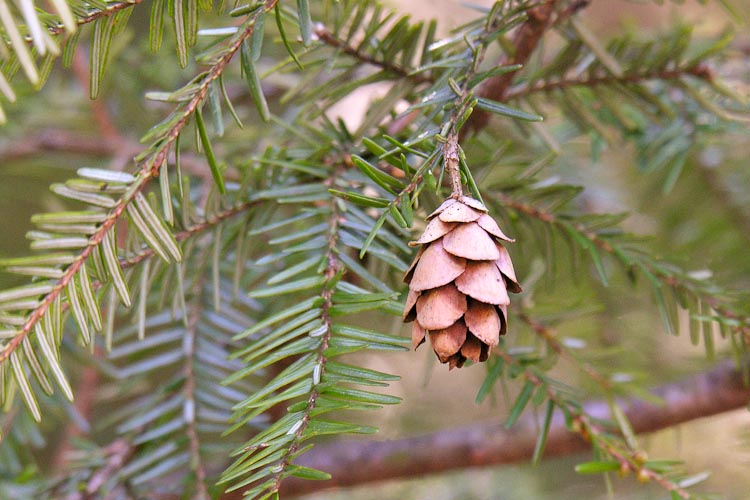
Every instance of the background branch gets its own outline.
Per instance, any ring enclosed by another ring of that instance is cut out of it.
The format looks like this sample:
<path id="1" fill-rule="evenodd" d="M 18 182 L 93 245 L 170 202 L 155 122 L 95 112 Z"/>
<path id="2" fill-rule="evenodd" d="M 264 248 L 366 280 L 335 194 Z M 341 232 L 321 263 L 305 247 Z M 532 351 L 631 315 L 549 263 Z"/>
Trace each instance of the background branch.
<path id="1" fill-rule="evenodd" d="M 498 66 L 520 64 L 524 65 L 536 48 L 547 29 L 553 25 L 555 19 L 554 12 L 558 0 L 548 0 L 540 5 L 528 11 L 528 20 L 517 29 L 513 42 L 516 52 L 498 62 Z M 517 72 L 508 72 L 487 80 L 480 86 L 479 96 L 500 102 L 506 101 L 505 96 Z M 476 109 L 469 118 L 464 129 L 464 133 L 471 131 L 479 131 L 488 124 L 491 114 L 487 111 L 480 109 Z"/>
<path id="2" fill-rule="evenodd" d="M 665 69 L 645 72 L 637 74 L 629 74 L 618 76 L 610 74 L 592 77 L 591 76 L 550 81 L 540 80 L 531 85 L 525 84 L 509 87 L 503 96 L 506 101 L 525 97 L 531 94 L 543 92 L 550 92 L 571 87 L 581 87 L 592 88 L 600 85 L 623 84 L 636 84 L 656 80 L 678 80 L 690 76 L 709 82 L 715 77 L 707 64 L 698 64 L 689 68 Z"/>
<path id="3" fill-rule="evenodd" d="M 301 481 L 292 479 L 283 484 L 285 494 L 300 494 L 333 487 L 351 486 L 368 482 L 442 472 L 468 467 L 515 463 L 530 459 L 533 453 L 538 433 L 538 425 L 533 414 L 527 414 L 509 431 L 500 423 L 487 423 L 392 441 L 364 441 L 334 442 L 316 446 L 299 460 L 300 464 L 324 470 L 332 474 L 333 479 L 326 481 Z M 743 385 L 742 377 L 731 362 L 724 362 L 710 371 L 657 387 L 651 392 L 663 400 L 665 404 L 658 405 L 634 399 L 619 401 L 636 433 L 653 432 L 700 418 L 718 414 L 745 406 L 750 400 L 750 388 Z M 544 457 L 562 456 L 587 450 L 591 445 L 567 430 L 562 414 L 558 410 L 553 417 Z M 610 406 L 605 400 L 595 400 L 584 404 L 584 413 L 603 419 L 610 419 Z M 240 497 L 225 495 L 222 500 L 234 500 Z"/>

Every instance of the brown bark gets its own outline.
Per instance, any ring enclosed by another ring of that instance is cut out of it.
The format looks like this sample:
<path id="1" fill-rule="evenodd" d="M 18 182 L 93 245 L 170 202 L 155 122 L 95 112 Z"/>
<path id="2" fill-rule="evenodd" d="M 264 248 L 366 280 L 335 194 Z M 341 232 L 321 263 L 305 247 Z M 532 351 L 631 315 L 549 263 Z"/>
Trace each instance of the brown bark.
<path id="1" fill-rule="evenodd" d="M 514 53 L 507 56 L 498 61 L 498 66 L 505 65 L 526 64 L 536 49 L 543 36 L 552 26 L 565 20 L 588 5 L 589 0 L 578 0 L 571 3 L 565 8 L 558 10 L 559 0 L 546 0 L 527 12 L 528 19 L 516 31 L 513 38 Z M 506 101 L 508 92 L 517 73 L 513 71 L 489 79 L 482 84 L 478 92 L 479 96 L 500 102 Z M 476 132 L 487 126 L 491 116 L 490 112 L 480 109 L 475 109 L 463 130 L 464 134 L 472 131 Z"/>
<path id="2" fill-rule="evenodd" d="M 543 35 L 553 22 L 556 0 L 548 0 L 540 5 L 528 11 L 528 20 L 518 28 L 513 40 L 513 45 L 515 49 L 515 53 L 500 61 L 498 65 L 504 65 L 525 64 L 537 46 Z M 487 80 L 481 85 L 478 94 L 483 97 L 500 102 L 505 101 L 505 95 L 517 72 L 510 72 Z M 487 126 L 491 115 L 487 110 L 475 109 L 464 128 L 464 132 L 477 131 Z"/>
<path id="3" fill-rule="evenodd" d="M 442 472 L 470 467 L 515 463 L 527 460 L 532 456 L 538 431 L 533 415 L 528 414 L 509 430 L 505 429 L 501 422 L 485 423 L 392 441 L 353 441 L 335 442 L 319 445 L 300 457 L 299 464 L 322 469 L 332 474 L 333 479 L 326 481 L 303 481 L 292 479 L 285 481 L 282 491 L 286 495 L 306 493 L 323 489 L 356 485 L 376 481 Z M 743 407 L 750 401 L 750 388 L 743 385 L 742 376 L 728 361 L 709 371 L 655 388 L 651 393 L 663 399 L 664 405 L 658 405 L 635 399 L 624 400 L 620 402 L 636 433 L 647 433 L 675 426 L 681 423 Z M 550 429 L 544 458 L 561 456 L 586 450 L 591 445 L 567 430 L 561 413 L 556 411 Z M 606 401 L 594 400 L 584 405 L 585 412 L 597 418 L 608 419 L 610 414 L 609 406 Z M 223 500 L 233 500 L 240 496 L 224 495 Z"/>

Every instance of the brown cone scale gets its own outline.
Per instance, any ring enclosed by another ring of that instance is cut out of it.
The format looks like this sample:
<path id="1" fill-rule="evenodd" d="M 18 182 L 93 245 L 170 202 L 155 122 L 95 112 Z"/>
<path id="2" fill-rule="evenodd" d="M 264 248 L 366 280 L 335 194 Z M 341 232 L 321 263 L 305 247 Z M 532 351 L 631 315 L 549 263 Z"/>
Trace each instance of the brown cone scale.
<path id="1" fill-rule="evenodd" d="M 504 234 L 482 203 L 477 200 L 463 196 L 459 198 L 449 198 L 428 217 L 428 225 L 421 237 L 409 245 L 421 247 L 404 279 L 409 284 L 409 291 L 403 316 L 405 322 L 413 322 L 412 339 L 415 349 L 428 338 L 440 362 L 448 364 L 450 368 L 463 366 L 467 359 L 476 362 L 486 361 L 491 348 L 498 345 L 500 336 L 506 333 L 507 307 L 510 302 L 508 292 L 517 293 L 521 291 L 509 254 L 504 244 L 513 240 Z"/>

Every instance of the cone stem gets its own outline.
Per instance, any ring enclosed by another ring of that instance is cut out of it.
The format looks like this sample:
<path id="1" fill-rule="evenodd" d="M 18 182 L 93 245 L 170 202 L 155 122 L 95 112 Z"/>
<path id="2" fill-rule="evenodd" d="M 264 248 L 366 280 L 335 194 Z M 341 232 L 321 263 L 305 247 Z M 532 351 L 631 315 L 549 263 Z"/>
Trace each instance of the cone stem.
<path id="1" fill-rule="evenodd" d="M 445 165 L 445 169 L 448 173 L 450 180 L 452 192 L 451 196 L 454 198 L 460 198 L 463 194 L 461 178 L 459 167 L 459 157 L 458 136 L 455 134 L 450 134 L 443 146 L 443 154 Z"/>

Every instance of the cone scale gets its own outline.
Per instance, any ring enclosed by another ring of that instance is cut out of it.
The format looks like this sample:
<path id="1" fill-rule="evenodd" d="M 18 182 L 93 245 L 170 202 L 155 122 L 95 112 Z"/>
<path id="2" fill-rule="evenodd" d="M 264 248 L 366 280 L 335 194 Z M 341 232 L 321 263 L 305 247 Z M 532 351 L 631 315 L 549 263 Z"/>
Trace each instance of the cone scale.
<path id="1" fill-rule="evenodd" d="M 504 243 L 515 241 L 504 234 L 482 203 L 470 197 L 462 196 L 448 199 L 428 217 L 428 224 L 423 234 L 409 246 L 421 246 L 403 281 L 410 285 L 403 317 L 404 322 L 412 322 L 412 342 L 415 349 L 428 339 L 440 362 L 448 364 L 450 369 L 462 367 L 468 358 L 476 363 L 486 361 L 491 348 L 498 345 L 500 336 L 505 334 L 507 325 L 507 307 L 510 302 L 508 292 L 519 293 L 521 289 L 516 277 L 511 260 Z"/>

